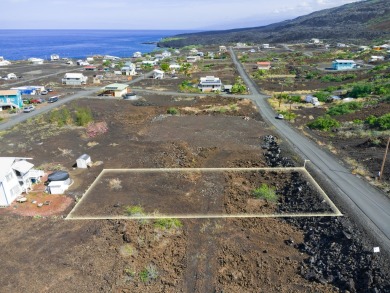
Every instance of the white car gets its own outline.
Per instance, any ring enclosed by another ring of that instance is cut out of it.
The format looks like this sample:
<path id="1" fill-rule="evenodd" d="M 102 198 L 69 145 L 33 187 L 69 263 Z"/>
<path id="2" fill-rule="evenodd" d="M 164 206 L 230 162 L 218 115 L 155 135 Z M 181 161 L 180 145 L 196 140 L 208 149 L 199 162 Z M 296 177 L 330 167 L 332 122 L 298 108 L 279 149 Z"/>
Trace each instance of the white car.
<path id="1" fill-rule="evenodd" d="M 29 113 L 35 110 L 35 107 L 33 105 L 29 105 L 25 107 L 24 106 L 23 111 L 25 113 Z"/>
<path id="2" fill-rule="evenodd" d="M 283 114 L 279 114 L 274 118 L 278 119 L 283 120 L 284 118 Z"/>

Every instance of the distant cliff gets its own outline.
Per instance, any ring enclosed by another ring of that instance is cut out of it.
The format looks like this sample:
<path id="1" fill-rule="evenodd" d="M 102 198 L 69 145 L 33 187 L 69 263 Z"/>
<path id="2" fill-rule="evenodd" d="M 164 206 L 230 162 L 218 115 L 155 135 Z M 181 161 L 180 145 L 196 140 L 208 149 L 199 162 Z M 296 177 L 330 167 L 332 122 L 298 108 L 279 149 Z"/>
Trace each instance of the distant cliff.
<path id="1" fill-rule="evenodd" d="M 346 42 L 352 42 L 367 41 L 382 38 L 390 38 L 390 0 L 368 0 L 344 5 L 339 7 L 318 11 L 298 18 L 260 27 L 244 28 L 221 31 L 214 31 L 177 35 L 157 43 L 159 47 L 181 47 L 189 45 L 200 45 L 223 44 L 240 42 L 269 43 L 297 42 L 310 40 L 312 38 L 317 38 L 331 41 Z"/>

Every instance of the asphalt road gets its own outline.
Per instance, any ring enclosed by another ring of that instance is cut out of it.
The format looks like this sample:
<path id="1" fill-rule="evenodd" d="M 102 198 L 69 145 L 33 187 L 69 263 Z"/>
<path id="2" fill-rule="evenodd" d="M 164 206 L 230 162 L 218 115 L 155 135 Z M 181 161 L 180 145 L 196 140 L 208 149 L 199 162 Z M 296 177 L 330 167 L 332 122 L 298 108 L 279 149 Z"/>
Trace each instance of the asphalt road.
<path id="1" fill-rule="evenodd" d="M 365 225 L 366 230 L 373 232 L 373 236 L 390 252 L 390 200 L 380 191 L 370 185 L 365 181 L 354 175 L 339 163 L 337 159 L 322 149 L 313 142 L 297 131 L 285 121 L 275 119 L 276 114 L 267 102 L 267 96 L 260 93 L 257 87 L 249 77 L 237 59 L 235 54 L 230 47 L 231 55 L 234 63 L 239 73 L 249 88 L 263 118 L 276 128 L 277 132 L 287 141 L 292 145 L 294 149 L 306 159 L 310 160 L 317 172 L 324 176 L 325 181 L 338 191 L 336 196 L 346 205 L 348 210 L 354 213 L 353 217 L 359 219 L 358 223 Z"/>

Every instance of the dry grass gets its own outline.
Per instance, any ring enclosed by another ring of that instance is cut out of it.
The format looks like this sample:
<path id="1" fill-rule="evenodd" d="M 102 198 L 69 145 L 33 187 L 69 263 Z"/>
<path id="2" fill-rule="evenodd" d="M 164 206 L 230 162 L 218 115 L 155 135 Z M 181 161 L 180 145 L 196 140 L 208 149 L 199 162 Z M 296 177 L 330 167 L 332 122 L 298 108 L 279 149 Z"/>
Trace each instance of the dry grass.
<path id="1" fill-rule="evenodd" d="M 347 164 L 351 166 L 351 173 L 355 175 L 365 176 L 364 177 L 370 176 L 370 172 L 365 169 L 365 167 L 358 163 L 355 159 L 348 157 L 347 157 L 343 159 Z"/>
<path id="2" fill-rule="evenodd" d="M 62 153 L 59 155 L 64 156 L 71 156 L 73 155 L 73 151 L 69 149 L 64 149 L 58 148 L 58 150 Z"/>
<path id="3" fill-rule="evenodd" d="M 109 180 L 109 185 L 110 189 L 115 190 L 120 190 L 122 189 L 121 180 L 117 178 L 114 178 Z"/>

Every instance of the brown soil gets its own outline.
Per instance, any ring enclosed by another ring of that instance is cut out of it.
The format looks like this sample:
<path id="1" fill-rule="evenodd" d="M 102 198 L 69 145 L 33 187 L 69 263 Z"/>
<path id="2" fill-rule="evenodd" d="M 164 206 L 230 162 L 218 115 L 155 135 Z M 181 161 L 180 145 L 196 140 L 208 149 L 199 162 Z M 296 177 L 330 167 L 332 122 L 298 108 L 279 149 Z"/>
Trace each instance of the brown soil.
<path id="1" fill-rule="evenodd" d="M 164 230 L 156 228 L 153 221 L 75 221 L 52 218 L 34 219 L 27 217 L 3 215 L 0 219 L 1 226 L 0 239 L 2 246 L 0 287 L 2 292 L 214 292 L 337 292 L 332 286 L 309 282 L 298 274 L 299 262 L 308 256 L 284 242 L 292 238 L 297 243 L 303 241 L 303 232 L 281 220 L 276 219 L 184 220 L 182 228 Z M 54 167 L 69 171 L 75 182 L 67 192 L 67 196 L 73 199 L 82 195 L 104 168 L 210 167 L 266 166 L 260 147 L 261 143 L 259 137 L 270 132 L 259 118 L 251 104 L 242 102 L 236 110 L 191 113 L 181 116 L 166 116 L 166 110 L 172 101 L 164 102 L 162 106 L 135 106 L 127 101 L 93 100 L 78 100 L 77 105 L 88 106 L 92 109 L 96 121 L 106 121 L 110 130 L 106 134 L 90 138 L 86 137 L 84 128 L 69 126 L 59 129 L 38 120 L 19 125 L 15 130 L 4 135 L 0 141 L 0 148 L 9 150 L 4 156 L 33 156 L 33 163 L 50 169 Z M 94 162 L 103 162 L 85 170 L 72 170 L 76 158 L 83 153 L 89 154 Z M 232 101 L 222 98 L 211 98 L 188 101 L 191 107 L 206 108 L 211 102 L 215 105 L 230 105 Z M 248 199 L 247 204 L 252 208 L 258 203 Z M 157 104 L 158 97 L 144 99 Z M 176 186 L 181 191 L 189 186 Z M 70 208 L 60 213 L 66 215 Z M 225 178 L 215 177 L 216 182 Z"/>

